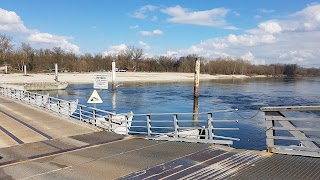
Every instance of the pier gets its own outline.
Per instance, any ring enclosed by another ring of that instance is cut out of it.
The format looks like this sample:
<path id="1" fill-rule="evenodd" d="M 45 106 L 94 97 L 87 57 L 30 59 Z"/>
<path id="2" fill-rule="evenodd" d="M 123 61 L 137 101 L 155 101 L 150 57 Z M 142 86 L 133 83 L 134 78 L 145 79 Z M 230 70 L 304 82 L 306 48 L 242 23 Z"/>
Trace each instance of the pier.
<path id="1" fill-rule="evenodd" d="M 303 130 L 316 131 L 317 129 L 293 127 L 287 125 L 283 127 L 275 126 L 277 121 L 287 121 L 292 119 L 288 118 L 284 120 L 284 115 L 280 113 L 281 117 L 273 115 L 281 111 L 292 111 L 296 109 L 266 108 L 262 109 L 266 114 L 266 121 L 270 121 L 266 134 L 267 138 L 268 152 L 242 149 L 236 149 L 226 146 L 209 143 L 203 143 L 172 141 L 133 135 L 120 135 L 97 126 L 92 126 L 86 118 L 81 107 L 79 113 L 80 120 L 75 120 L 70 116 L 63 116 L 58 113 L 53 113 L 42 108 L 36 107 L 18 100 L 22 93 L 14 93 L 13 99 L 0 96 L 0 132 L 1 138 L 0 147 L 0 179 L 320 179 L 320 167 L 319 148 L 315 142 L 307 149 L 313 154 L 309 154 L 301 147 L 292 147 L 292 151 L 288 147 L 278 146 L 273 140 L 284 136 L 276 136 L 274 131 L 278 130 L 299 131 Z M 290 140 L 300 140 L 304 143 L 318 141 L 315 137 L 309 139 L 297 133 L 293 138 L 286 138 Z M 288 152 L 299 152 L 308 156 L 288 155 Z M 305 107 L 297 110 L 316 110 L 316 107 L 309 108 Z M 137 115 L 143 117 L 152 117 L 152 115 Z M 64 104 L 59 99 L 58 104 Z M 316 118 L 311 120 L 318 121 Z M 302 118 L 293 120 L 302 120 Z"/>

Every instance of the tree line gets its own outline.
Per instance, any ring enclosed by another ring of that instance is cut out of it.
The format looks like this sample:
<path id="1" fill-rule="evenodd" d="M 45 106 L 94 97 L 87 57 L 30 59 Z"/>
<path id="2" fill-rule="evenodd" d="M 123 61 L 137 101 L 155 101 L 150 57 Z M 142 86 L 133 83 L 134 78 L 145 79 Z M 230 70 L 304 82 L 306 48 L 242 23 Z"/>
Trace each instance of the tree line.
<path id="1" fill-rule="evenodd" d="M 117 67 L 125 69 L 126 68 L 134 69 L 135 71 L 148 72 L 194 72 L 195 62 L 196 57 L 201 59 L 201 73 L 214 74 L 223 74 L 230 75 L 234 74 L 251 75 L 289 76 L 320 76 L 320 68 L 307 68 L 301 67 L 295 64 L 281 64 L 255 65 L 244 59 L 218 58 L 214 59 L 204 58 L 194 54 L 183 57 L 166 56 L 150 57 L 145 57 L 144 51 L 140 48 L 132 46 L 127 48 L 119 53 L 106 55 L 98 54 L 93 54 L 87 53 L 79 55 L 72 52 L 64 51 L 59 47 L 55 47 L 51 49 L 33 49 L 28 43 L 23 43 L 18 47 L 14 47 L 11 37 L 0 34 L 0 66 L 7 64 L 11 67 L 13 71 L 22 71 L 25 64 L 27 66 L 27 70 L 33 72 L 45 72 L 53 68 L 55 63 L 58 63 L 59 67 L 71 72 L 89 72 L 105 70 L 111 70 L 111 61 L 116 61 Z"/>

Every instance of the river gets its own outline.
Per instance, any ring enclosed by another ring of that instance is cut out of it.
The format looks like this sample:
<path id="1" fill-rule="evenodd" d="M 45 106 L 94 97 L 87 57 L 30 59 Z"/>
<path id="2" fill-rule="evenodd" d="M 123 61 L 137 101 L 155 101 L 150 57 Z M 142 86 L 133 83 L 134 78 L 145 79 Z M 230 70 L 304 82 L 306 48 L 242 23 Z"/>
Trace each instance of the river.
<path id="1" fill-rule="evenodd" d="M 238 148 L 253 149 L 262 150 L 266 149 L 265 136 L 264 113 L 259 110 L 261 107 L 274 106 L 299 106 L 304 105 L 309 106 L 313 105 L 320 106 L 320 78 L 250 78 L 246 79 L 222 80 L 207 81 L 200 83 L 200 96 L 198 100 L 199 112 L 206 112 L 214 110 L 232 109 L 240 109 L 229 118 L 240 120 L 236 127 L 241 128 L 230 135 L 241 139 L 239 142 L 235 141 L 233 147 Z M 102 104 L 96 104 L 98 108 L 119 113 L 131 111 L 135 113 L 160 113 L 183 112 L 193 112 L 193 83 L 124 83 L 117 88 L 115 93 L 110 90 L 100 90 L 98 91 L 104 103 Z M 60 91 L 51 91 L 48 93 L 52 96 L 70 100 L 79 99 L 79 103 L 85 105 L 93 90 L 93 84 L 70 84 L 66 90 Z"/>

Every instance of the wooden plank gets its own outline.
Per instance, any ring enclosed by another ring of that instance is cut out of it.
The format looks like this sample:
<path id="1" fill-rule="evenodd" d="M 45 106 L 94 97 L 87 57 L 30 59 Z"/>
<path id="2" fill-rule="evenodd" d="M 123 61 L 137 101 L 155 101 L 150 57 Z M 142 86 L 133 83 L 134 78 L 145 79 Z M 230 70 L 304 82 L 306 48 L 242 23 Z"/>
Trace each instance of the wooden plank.
<path id="1" fill-rule="evenodd" d="M 320 110 L 320 106 L 279 106 L 277 107 L 264 107 L 259 110 L 266 112 L 271 111 L 318 111 Z"/>

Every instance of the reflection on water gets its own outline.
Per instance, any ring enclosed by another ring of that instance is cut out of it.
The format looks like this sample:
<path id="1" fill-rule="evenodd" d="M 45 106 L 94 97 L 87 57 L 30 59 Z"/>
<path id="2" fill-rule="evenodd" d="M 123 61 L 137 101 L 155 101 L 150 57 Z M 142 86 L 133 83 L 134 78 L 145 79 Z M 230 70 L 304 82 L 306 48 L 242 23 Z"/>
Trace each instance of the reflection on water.
<path id="1" fill-rule="evenodd" d="M 134 84 L 135 83 L 128 84 L 118 87 L 116 91 L 108 90 L 97 90 L 104 103 L 102 104 L 96 104 L 98 108 L 119 113 L 131 111 L 136 113 L 189 112 L 206 112 L 216 110 L 231 109 L 240 109 L 237 113 L 230 113 L 227 118 L 240 120 L 238 125 L 241 131 L 234 132 L 231 136 L 240 138 L 241 142 L 235 142 L 234 147 L 252 149 L 265 149 L 265 135 L 264 114 L 258 110 L 262 107 L 271 106 L 283 106 L 320 105 L 320 92 L 319 94 L 320 84 L 318 78 L 261 78 L 257 79 L 241 79 L 219 80 L 204 82 L 200 82 L 200 95 L 198 99 L 193 99 L 193 83 L 169 83 L 165 84 L 149 83 L 144 84 L 140 83 Z M 93 84 L 74 85 L 70 84 L 66 90 L 62 91 L 53 91 L 47 92 L 52 96 L 57 96 L 62 99 L 69 99 L 67 100 L 79 99 L 79 103 L 85 105 L 93 90 Z M 203 118 L 194 116 L 193 119 Z M 199 105 L 195 108 L 195 104 Z"/>
<path id="2" fill-rule="evenodd" d="M 112 111 L 115 112 L 116 112 L 116 92 L 114 89 L 112 92 Z"/>

